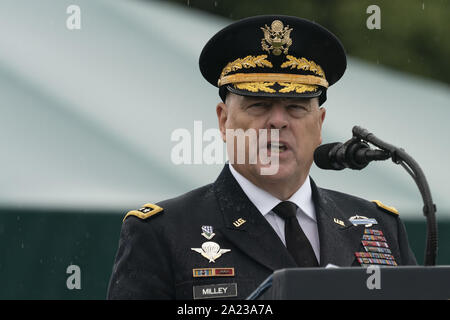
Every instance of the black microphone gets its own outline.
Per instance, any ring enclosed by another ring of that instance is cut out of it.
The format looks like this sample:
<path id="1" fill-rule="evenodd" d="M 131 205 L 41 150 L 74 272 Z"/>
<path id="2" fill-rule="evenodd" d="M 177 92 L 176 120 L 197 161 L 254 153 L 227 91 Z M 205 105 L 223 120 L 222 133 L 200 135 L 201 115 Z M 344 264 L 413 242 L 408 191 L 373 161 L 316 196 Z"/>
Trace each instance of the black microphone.
<path id="1" fill-rule="evenodd" d="M 371 150 L 368 144 L 356 138 L 352 138 L 352 139 L 343 144 L 338 142 L 336 143 L 325 144 L 318 147 L 314 153 L 314 162 L 319 168 L 327 170 L 341 170 L 345 168 L 348 168 L 356 170 L 360 170 L 366 167 L 371 161 L 378 160 L 385 160 L 390 157 L 390 153 L 383 150 Z"/>
<path id="2" fill-rule="evenodd" d="M 416 161 L 402 149 L 383 141 L 367 130 L 358 126 L 354 126 L 352 130 L 353 138 L 344 143 L 334 143 L 322 145 L 317 148 L 314 153 L 314 161 L 319 168 L 331 170 L 340 170 L 347 168 L 360 170 L 368 165 L 371 161 L 378 160 L 384 160 L 391 158 L 395 164 L 399 164 L 411 175 L 418 187 L 424 203 L 423 212 L 427 220 L 427 237 L 424 266 L 435 266 L 438 246 L 436 213 L 436 205 L 433 203 L 429 186 L 425 176 L 422 170 Z M 367 142 L 379 148 L 380 149 L 371 150 Z"/>

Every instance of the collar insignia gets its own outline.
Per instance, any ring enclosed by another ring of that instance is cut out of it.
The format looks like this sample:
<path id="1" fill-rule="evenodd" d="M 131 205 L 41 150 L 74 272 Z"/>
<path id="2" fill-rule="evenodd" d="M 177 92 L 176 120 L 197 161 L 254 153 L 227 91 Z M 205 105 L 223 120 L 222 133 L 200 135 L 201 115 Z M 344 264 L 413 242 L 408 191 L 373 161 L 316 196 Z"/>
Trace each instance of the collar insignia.
<path id="1" fill-rule="evenodd" d="M 239 218 L 239 219 L 233 222 L 233 224 L 235 227 L 239 227 L 245 223 L 247 221 L 242 218 Z"/>
<path id="2" fill-rule="evenodd" d="M 332 220 L 337 224 L 342 225 L 340 226 L 345 227 L 345 224 L 342 220 L 335 218 Z"/>

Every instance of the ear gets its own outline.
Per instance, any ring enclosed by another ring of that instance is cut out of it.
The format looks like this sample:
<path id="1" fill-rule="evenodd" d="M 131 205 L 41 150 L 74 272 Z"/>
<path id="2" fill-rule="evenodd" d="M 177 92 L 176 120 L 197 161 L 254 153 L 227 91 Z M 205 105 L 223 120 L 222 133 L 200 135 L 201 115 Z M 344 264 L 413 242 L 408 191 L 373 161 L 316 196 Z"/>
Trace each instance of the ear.
<path id="1" fill-rule="evenodd" d="M 326 113 L 326 109 L 323 107 L 318 110 L 321 112 L 320 119 L 320 125 L 322 128 L 323 123 L 325 119 Z"/>
<path id="2" fill-rule="evenodd" d="M 322 129 L 323 123 L 325 119 L 326 113 L 326 109 L 323 107 L 319 109 L 320 114 L 319 115 L 319 122 L 320 138 L 320 145 L 322 142 Z"/>
<path id="3" fill-rule="evenodd" d="M 225 125 L 228 117 L 228 111 L 227 106 L 225 103 L 221 102 L 219 102 L 216 108 L 216 112 L 217 114 L 219 127 L 222 137 L 223 141 L 226 142 L 226 129 Z"/>

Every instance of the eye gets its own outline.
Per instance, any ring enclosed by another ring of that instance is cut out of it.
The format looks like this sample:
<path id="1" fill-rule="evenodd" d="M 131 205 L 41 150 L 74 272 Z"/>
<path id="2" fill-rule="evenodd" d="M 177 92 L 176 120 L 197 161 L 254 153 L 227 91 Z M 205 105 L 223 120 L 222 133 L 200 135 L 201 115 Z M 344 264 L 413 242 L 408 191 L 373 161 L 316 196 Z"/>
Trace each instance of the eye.
<path id="1" fill-rule="evenodd" d="M 258 108 L 266 108 L 270 106 L 270 104 L 266 102 L 262 101 L 258 101 L 258 102 L 253 103 L 248 106 L 248 108 L 253 108 L 251 107 Z"/>
<path id="2" fill-rule="evenodd" d="M 306 111 L 308 110 L 305 106 L 301 105 L 293 104 L 292 105 L 288 105 L 287 108 L 294 110 Z"/>

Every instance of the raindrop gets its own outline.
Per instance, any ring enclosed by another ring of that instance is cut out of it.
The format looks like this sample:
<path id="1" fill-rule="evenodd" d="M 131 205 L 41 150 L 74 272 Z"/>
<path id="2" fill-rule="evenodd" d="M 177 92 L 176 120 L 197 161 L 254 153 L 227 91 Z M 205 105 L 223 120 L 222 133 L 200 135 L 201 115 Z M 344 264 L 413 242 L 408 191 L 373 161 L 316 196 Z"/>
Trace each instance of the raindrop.
<path id="1" fill-rule="evenodd" d="M 422 2 L 422 10 L 424 10 L 425 6 L 424 2 L 423 4 Z"/>

